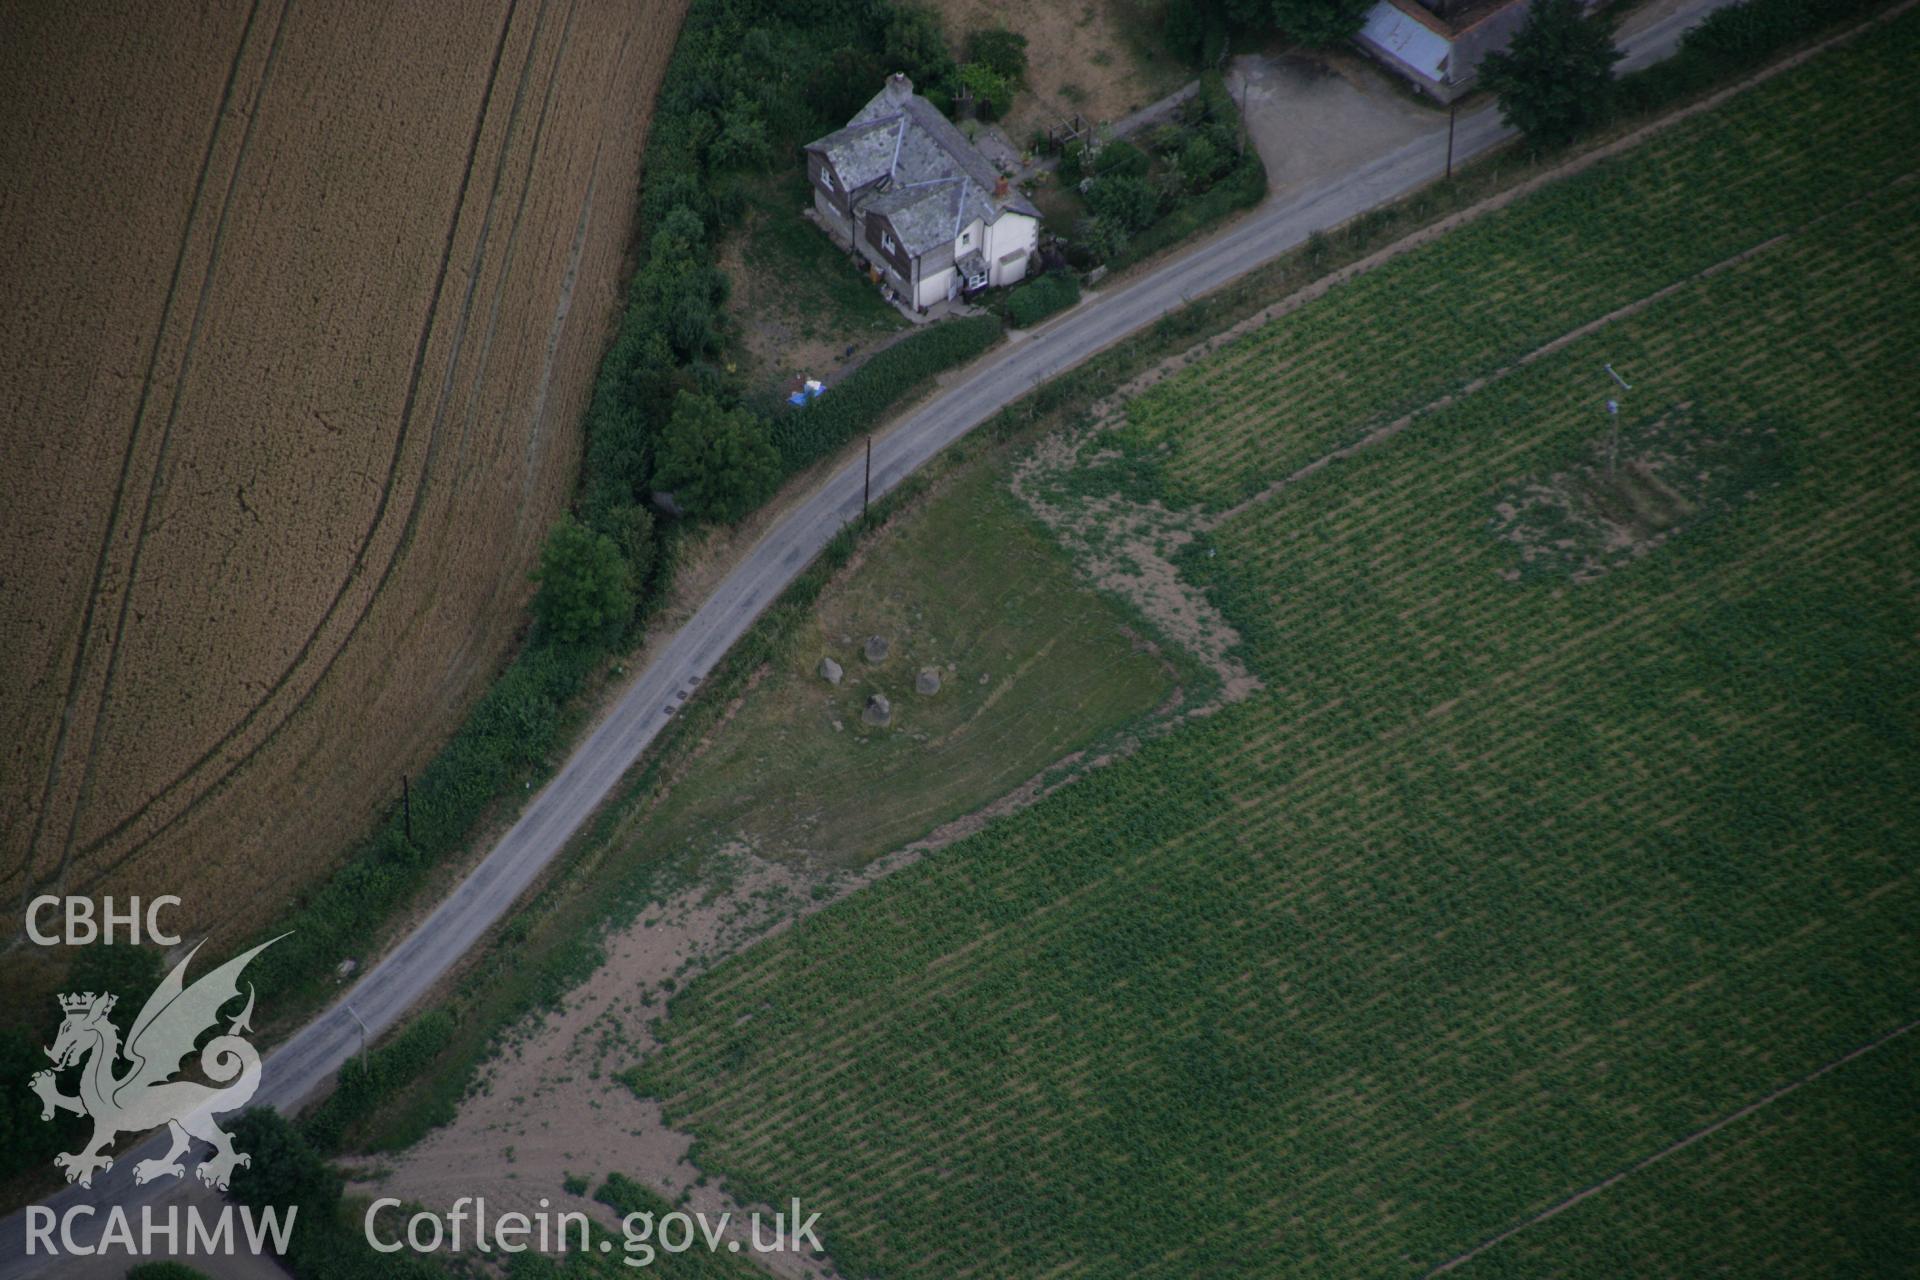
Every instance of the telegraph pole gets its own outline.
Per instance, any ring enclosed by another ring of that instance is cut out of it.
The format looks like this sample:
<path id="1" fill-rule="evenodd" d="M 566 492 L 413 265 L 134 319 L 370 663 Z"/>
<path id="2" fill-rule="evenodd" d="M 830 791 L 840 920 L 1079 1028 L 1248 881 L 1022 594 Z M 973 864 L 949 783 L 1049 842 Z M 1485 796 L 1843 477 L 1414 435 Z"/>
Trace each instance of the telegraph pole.
<path id="1" fill-rule="evenodd" d="M 413 838 L 411 823 L 410 790 L 408 775 L 402 775 L 403 803 L 403 821 L 405 838 L 411 845 Z"/>
<path id="2" fill-rule="evenodd" d="M 1450 183 L 1453 164 L 1455 141 L 1455 125 L 1457 117 L 1457 99 L 1449 102 L 1449 122 L 1446 167 L 1446 178 Z"/>
<path id="3" fill-rule="evenodd" d="M 366 1025 L 350 1004 L 344 1006 L 347 1012 L 352 1016 L 360 1031 L 361 1045 L 359 1057 L 362 1065 L 363 1074 L 368 1070 L 367 1053 L 367 1043 L 368 1037 Z"/>
<path id="4" fill-rule="evenodd" d="M 869 433 L 866 444 L 865 478 L 863 492 L 863 519 L 867 514 L 870 501 L 871 482 L 872 438 Z"/>
<path id="5" fill-rule="evenodd" d="M 1606 402 L 1606 408 L 1610 418 L 1609 454 L 1608 473 L 1610 477 L 1616 472 L 1619 437 L 1619 400 L 1610 397 Z M 1631 386 L 1615 371 L 1610 362 L 1603 366 L 1605 371 L 1623 391 L 1631 391 Z"/>

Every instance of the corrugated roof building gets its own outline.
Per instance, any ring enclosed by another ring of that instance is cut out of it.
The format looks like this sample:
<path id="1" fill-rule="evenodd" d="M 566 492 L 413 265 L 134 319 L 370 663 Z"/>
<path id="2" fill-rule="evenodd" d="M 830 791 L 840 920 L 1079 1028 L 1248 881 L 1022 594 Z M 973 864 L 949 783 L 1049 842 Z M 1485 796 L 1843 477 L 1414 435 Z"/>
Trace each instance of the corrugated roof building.
<path id="1" fill-rule="evenodd" d="M 935 106 L 915 93 L 908 77 L 898 74 L 844 127 L 805 147 L 816 213 L 832 233 L 874 265 L 900 297 L 919 310 L 974 289 L 1012 284 L 1024 278 L 1037 245 L 1039 213 Z"/>
<path id="2" fill-rule="evenodd" d="M 1526 18 L 1533 0 L 1474 0 L 1441 5 L 1439 14 L 1431 0 L 1379 0 L 1368 14 L 1355 42 L 1389 67 L 1441 102 L 1450 102 L 1471 90 L 1477 82 L 1480 64 L 1489 53 L 1506 49 Z M 1596 8 L 1596 0 L 1581 0 L 1583 8 Z"/>

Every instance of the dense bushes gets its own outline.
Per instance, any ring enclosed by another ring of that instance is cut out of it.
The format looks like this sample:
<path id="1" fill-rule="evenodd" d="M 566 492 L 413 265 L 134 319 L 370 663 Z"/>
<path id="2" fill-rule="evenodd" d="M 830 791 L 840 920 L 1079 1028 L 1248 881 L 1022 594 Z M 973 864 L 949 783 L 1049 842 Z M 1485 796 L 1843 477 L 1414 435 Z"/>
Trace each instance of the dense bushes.
<path id="1" fill-rule="evenodd" d="M 1056 272 L 1042 276 L 1013 290 L 1008 298 L 1007 307 L 1010 322 L 1016 328 L 1027 328 L 1052 315 L 1071 306 L 1079 300 L 1080 292 L 1077 277 L 1068 272 Z"/>
<path id="2" fill-rule="evenodd" d="M 295 1211 L 285 1263 L 299 1280 L 442 1280 L 447 1273 L 440 1264 L 407 1250 L 385 1255 L 372 1252 L 364 1238 L 358 1214 L 351 1213 L 342 1198 L 342 1179 L 298 1130 L 276 1112 L 264 1108 L 248 1111 L 230 1126 L 236 1147 L 251 1154 L 251 1163 L 233 1173 L 232 1198 L 256 1210 Z"/>
<path id="3" fill-rule="evenodd" d="M 451 1013 L 437 1009 L 418 1018 L 390 1042 L 360 1058 L 352 1059 L 340 1072 L 334 1092 L 304 1120 L 301 1126 L 302 1138 L 321 1150 L 336 1150 L 348 1127 L 370 1113 L 419 1074 L 451 1039 L 455 1025 Z M 452 1119 L 450 1105 L 445 1115 L 432 1118 L 434 1125 Z"/>
<path id="4" fill-rule="evenodd" d="M 1180 201 L 1152 225 L 1129 239 L 1121 252 L 1111 261 L 1117 266 L 1139 261 L 1196 235 L 1235 212 L 1258 204 L 1267 194 L 1266 171 L 1257 154 L 1250 149 L 1225 176 L 1201 195 Z"/>
<path id="5" fill-rule="evenodd" d="M 49 1167 L 54 1154 L 79 1148 L 89 1130 L 88 1118 L 58 1111 L 50 1122 L 41 1118 L 41 1100 L 26 1085 L 32 1074 L 52 1067 L 42 1047 L 52 1044 L 64 1013 L 49 995 L 40 1016 L 0 1031 L 0 1080 L 11 1084 L 0 1092 L 0 1176 L 13 1176 L 38 1167 Z M 63 989 L 70 991 L 112 992 L 119 998 L 109 1019 L 124 1035 L 161 978 L 160 954 L 155 949 L 125 944 L 79 947 Z"/>
<path id="6" fill-rule="evenodd" d="M 1198 67 L 1216 67 L 1225 57 L 1231 36 L 1241 32 L 1262 39 L 1277 30 L 1290 40 L 1308 46 L 1333 47 L 1357 34 L 1374 0 L 1169 0 L 1164 9 L 1163 37 L 1170 52 Z"/>
<path id="7" fill-rule="evenodd" d="M 1061 164 L 1062 181 L 1073 182 L 1090 169 L 1082 188 L 1090 214 L 1077 229 L 1079 262 L 1103 262 L 1118 265 L 1139 260 L 1205 228 L 1234 211 L 1257 203 L 1266 194 L 1266 172 L 1255 150 L 1243 145 L 1238 110 L 1219 72 L 1203 73 L 1198 93 L 1183 105 L 1178 121 L 1155 130 L 1148 139 L 1149 152 L 1126 142 L 1111 142 L 1091 154 L 1070 147 Z"/>
<path id="8" fill-rule="evenodd" d="M 1675 55 L 1619 79 L 1615 93 L 1615 108 L 1621 114 L 1640 114 L 1713 87 L 1759 67 L 1796 44 L 1818 36 L 1886 6 L 1887 0 L 1749 0 L 1714 11 L 1685 34 Z"/>
<path id="9" fill-rule="evenodd" d="M 978 356 L 999 341 L 1000 321 L 991 315 L 946 320 L 913 334 L 882 351 L 817 400 L 781 415 L 774 423 L 773 440 L 785 469 L 790 472 L 812 463 L 879 424 L 902 399 L 927 387 L 937 373 Z"/>
<path id="10" fill-rule="evenodd" d="M 558 644 L 577 645 L 603 644 L 617 636 L 633 613 L 630 569 L 619 545 L 604 533 L 593 532 L 568 515 L 552 529 L 533 577 L 541 585 L 534 602 L 534 613 L 543 636 Z"/>

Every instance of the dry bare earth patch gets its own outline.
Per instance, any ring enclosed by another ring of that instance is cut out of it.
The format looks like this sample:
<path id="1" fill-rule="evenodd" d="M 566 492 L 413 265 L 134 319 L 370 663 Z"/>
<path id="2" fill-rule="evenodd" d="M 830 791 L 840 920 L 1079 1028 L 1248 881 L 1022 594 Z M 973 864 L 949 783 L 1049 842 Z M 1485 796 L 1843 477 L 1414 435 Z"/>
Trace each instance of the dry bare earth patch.
<path id="1" fill-rule="evenodd" d="M 197 6 L 65 6 L 14 15 L 0 45 L 9 127 L 0 133 L 0 234 L 10 248 L 0 322 L 0 399 L 9 407 L 0 448 L 0 641 L 9 657 L 0 699 L 0 892 L 178 893 L 192 928 L 252 923 L 346 844 L 449 733 L 513 641 L 537 544 L 571 488 L 580 443 L 576 427 L 615 295 L 651 102 L 685 4 L 534 0 L 418 7 L 262 0 Z"/>
<path id="2" fill-rule="evenodd" d="M 1113 121 L 1158 100 L 1193 78 L 1190 69 L 1159 44 L 1164 6 L 1151 0 L 1083 0 L 1079 3 L 1058 3 L 1054 0 L 932 0 L 953 51 L 964 59 L 968 35 L 984 28 L 1000 26 L 1028 37 L 1028 72 L 1024 91 L 1018 94 L 1004 129 L 1021 146 L 1031 130 L 1056 124 L 1062 116 L 1078 113 L 1090 122 Z"/>

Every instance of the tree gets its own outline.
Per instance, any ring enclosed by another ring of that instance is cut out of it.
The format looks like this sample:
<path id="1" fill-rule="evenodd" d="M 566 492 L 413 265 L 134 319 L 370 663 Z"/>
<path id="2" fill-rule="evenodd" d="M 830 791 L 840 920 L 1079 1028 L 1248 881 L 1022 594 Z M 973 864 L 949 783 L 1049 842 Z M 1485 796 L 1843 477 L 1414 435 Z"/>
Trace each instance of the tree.
<path id="1" fill-rule="evenodd" d="M 1221 150 L 1206 134 L 1195 134 L 1180 151 L 1177 166 L 1180 177 L 1188 190 L 1194 192 L 1206 191 L 1232 165 L 1233 152 Z"/>
<path id="2" fill-rule="evenodd" d="M 736 93 L 721 119 L 719 132 L 708 145 L 708 162 L 712 169 L 746 168 L 763 165 L 771 159 L 772 152 L 765 121 L 758 104 L 741 93 Z"/>
<path id="3" fill-rule="evenodd" d="M 1329 47 L 1343 43 L 1357 35 L 1374 0 L 1270 0 L 1269 10 L 1270 20 L 1295 41 L 1314 47 Z"/>
<path id="4" fill-rule="evenodd" d="M 1012 86 L 1008 79 L 983 63 L 969 63 L 961 66 L 958 72 L 958 82 L 972 93 L 976 111 L 980 118 L 990 122 L 1004 117 L 1011 106 L 1013 95 Z"/>
<path id="5" fill-rule="evenodd" d="M 896 7 L 883 35 L 883 54 L 892 70 L 904 72 L 924 91 L 950 79 L 954 71 L 954 63 L 937 19 L 930 10 L 917 6 Z"/>
<path id="6" fill-rule="evenodd" d="M 1225 56 L 1229 35 L 1229 15 L 1222 0 L 1168 0 L 1164 10 L 1163 38 L 1169 50 L 1177 57 L 1193 66 L 1203 68 L 1213 66 Z"/>
<path id="7" fill-rule="evenodd" d="M 841 126 L 878 92 L 890 68 L 878 54 L 857 47 L 843 46 L 812 65 L 803 88 L 803 99 L 821 121 L 835 128 Z"/>
<path id="8" fill-rule="evenodd" d="M 250 1154 L 252 1162 L 234 1172 L 231 1189 L 235 1200 L 255 1208 L 299 1206 L 296 1228 L 330 1218 L 342 1192 L 342 1180 L 292 1123 L 269 1108 L 259 1107 L 249 1110 L 228 1125 L 235 1147 Z"/>
<path id="9" fill-rule="evenodd" d="M 1082 220 L 1079 230 L 1080 238 L 1087 252 L 1095 262 L 1110 262 L 1124 251 L 1129 237 L 1129 230 L 1111 218 L 1103 215 Z"/>
<path id="10" fill-rule="evenodd" d="M 725 409 L 712 396 L 682 391 L 676 399 L 674 411 L 659 443 L 655 487 L 671 492 L 686 510 L 706 518 L 729 522 L 744 516 L 770 496 L 778 481 L 778 455 L 761 420 L 744 408 Z"/>
<path id="11" fill-rule="evenodd" d="M 634 605 L 629 565 L 612 538 L 590 530 L 568 514 L 553 528 L 542 551 L 540 563 L 531 576 L 541 585 L 533 606 L 537 621 L 547 634 L 562 644 L 585 644 L 610 640 L 631 618 Z"/>
<path id="12" fill-rule="evenodd" d="M 1010 83 L 1017 83 L 1024 79 L 1028 64 L 1027 52 L 1028 41 L 1025 36 L 1000 27 L 990 27 L 974 31 L 968 38 L 966 48 L 968 62 L 985 66 Z"/>
<path id="13" fill-rule="evenodd" d="M 1098 220 L 1110 222 L 1129 234 L 1139 231 L 1154 221 L 1159 211 L 1159 197 L 1147 179 L 1129 174 L 1116 173 L 1095 178 L 1086 191 L 1086 202 Z"/>
<path id="14" fill-rule="evenodd" d="M 1565 145 L 1601 118 L 1605 113 L 1613 87 L 1613 63 L 1620 57 L 1607 26 L 1585 17 L 1577 0 L 1537 0 L 1507 50 L 1487 55 L 1480 67 L 1480 83 L 1497 95 L 1503 120 L 1520 131 L 1535 149 Z"/>

